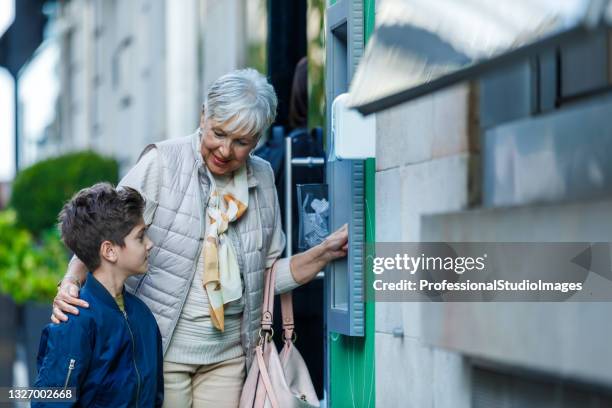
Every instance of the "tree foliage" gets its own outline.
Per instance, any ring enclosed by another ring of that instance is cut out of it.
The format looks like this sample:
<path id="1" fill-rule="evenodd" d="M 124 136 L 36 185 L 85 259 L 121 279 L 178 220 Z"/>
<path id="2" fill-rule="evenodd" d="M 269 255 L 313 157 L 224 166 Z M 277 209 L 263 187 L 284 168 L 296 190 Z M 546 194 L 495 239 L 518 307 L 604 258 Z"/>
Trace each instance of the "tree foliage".
<path id="1" fill-rule="evenodd" d="M 10 295 L 18 303 L 23 303 L 27 301 L 43 302 L 49 304 L 55 295 L 57 282 L 65 273 L 68 261 L 68 254 L 61 241 L 57 229 L 48 230 L 41 234 L 40 242 L 36 243 L 32 235 L 26 230 L 16 225 L 16 215 L 14 211 L 9 210 L 0 212 L 0 292 Z"/>
<path id="2" fill-rule="evenodd" d="M 117 184 L 119 167 L 115 159 L 103 157 L 91 151 L 84 151 L 65 155 L 41 161 L 21 171 L 17 175 L 13 184 L 13 190 L 9 206 L 17 211 L 17 224 L 25 228 L 37 237 L 44 231 L 55 226 L 58 214 L 65 202 L 77 191 L 101 181 L 106 181 Z"/>

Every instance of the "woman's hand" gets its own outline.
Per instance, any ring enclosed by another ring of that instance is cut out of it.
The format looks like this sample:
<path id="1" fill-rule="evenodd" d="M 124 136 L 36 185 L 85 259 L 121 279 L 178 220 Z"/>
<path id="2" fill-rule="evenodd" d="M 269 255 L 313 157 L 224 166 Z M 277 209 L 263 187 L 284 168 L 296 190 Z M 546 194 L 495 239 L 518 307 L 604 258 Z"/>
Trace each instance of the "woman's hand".
<path id="1" fill-rule="evenodd" d="M 75 255 L 69 263 L 67 272 L 59 286 L 58 293 L 54 299 L 51 318 L 52 323 L 58 323 L 69 320 L 65 313 L 77 315 L 80 311 L 74 306 L 89 307 L 88 302 L 79 299 L 79 294 L 80 288 L 78 284 L 84 282 L 87 274 L 87 267 Z"/>
<path id="2" fill-rule="evenodd" d="M 331 234 L 320 244 L 304 252 L 292 256 L 290 262 L 291 272 L 296 282 L 300 284 L 305 284 L 311 280 L 329 263 L 337 259 L 347 255 L 348 247 L 348 225 L 346 224 Z"/>
<path id="3" fill-rule="evenodd" d="M 344 224 L 344 225 L 328 236 L 320 245 L 323 250 L 323 258 L 326 260 L 325 265 L 330 262 L 347 255 L 348 247 L 348 224 Z"/>
<path id="4" fill-rule="evenodd" d="M 79 292 L 80 290 L 78 286 L 74 281 L 65 278 L 62 282 L 58 290 L 56 297 L 54 298 L 51 319 L 53 323 L 60 323 L 60 321 L 67 321 L 68 319 L 65 313 L 77 315 L 80 313 L 75 306 L 88 307 L 88 302 L 79 299 Z"/>

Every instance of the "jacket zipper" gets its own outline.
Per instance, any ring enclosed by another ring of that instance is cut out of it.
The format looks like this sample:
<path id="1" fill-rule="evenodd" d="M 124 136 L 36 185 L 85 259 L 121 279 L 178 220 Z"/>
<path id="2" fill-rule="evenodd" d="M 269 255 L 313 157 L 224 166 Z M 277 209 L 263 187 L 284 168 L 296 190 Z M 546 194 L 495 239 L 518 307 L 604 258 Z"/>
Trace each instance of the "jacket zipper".
<path id="1" fill-rule="evenodd" d="M 74 359 L 70 359 L 69 364 L 68 371 L 66 377 L 64 386 L 63 390 L 65 391 L 67 389 L 72 372 L 74 369 L 76 360 Z"/>
<path id="2" fill-rule="evenodd" d="M 129 322 L 127 314 L 125 311 L 122 311 L 129 331 L 132 343 L 132 352 L 133 350 L 132 358 L 134 366 L 137 376 L 137 391 L 136 406 L 138 406 L 140 389 L 141 384 L 141 380 L 138 368 L 136 363 L 135 356 L 135 342 L 132 330 L 130 325 Z"/>

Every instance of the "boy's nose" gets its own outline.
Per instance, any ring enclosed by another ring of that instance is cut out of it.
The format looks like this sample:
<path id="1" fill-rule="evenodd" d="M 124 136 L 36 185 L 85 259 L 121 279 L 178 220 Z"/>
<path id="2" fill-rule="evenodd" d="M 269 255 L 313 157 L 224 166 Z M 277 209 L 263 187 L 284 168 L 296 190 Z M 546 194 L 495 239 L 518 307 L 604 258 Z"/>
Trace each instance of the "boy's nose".
<path id="1" fill-rule="evenodd" d="M 153 243 L 147 235 L 146 238 L 146 250 L 149 251 L 152 249 L 153 245 Z"/>

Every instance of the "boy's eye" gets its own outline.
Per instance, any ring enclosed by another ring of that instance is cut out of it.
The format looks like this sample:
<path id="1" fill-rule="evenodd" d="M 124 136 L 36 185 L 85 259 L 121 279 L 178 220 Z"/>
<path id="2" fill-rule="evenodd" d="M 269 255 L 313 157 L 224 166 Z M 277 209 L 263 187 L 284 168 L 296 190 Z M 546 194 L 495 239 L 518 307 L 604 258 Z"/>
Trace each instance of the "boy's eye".
<path id="1" fill-rule="evenodd" d="M 249 144 L 248 142 L 243 140 L 239 140 L 238 143 L 241 146 L 248 146 Z"/>

